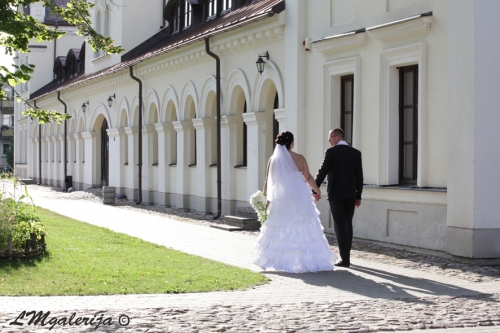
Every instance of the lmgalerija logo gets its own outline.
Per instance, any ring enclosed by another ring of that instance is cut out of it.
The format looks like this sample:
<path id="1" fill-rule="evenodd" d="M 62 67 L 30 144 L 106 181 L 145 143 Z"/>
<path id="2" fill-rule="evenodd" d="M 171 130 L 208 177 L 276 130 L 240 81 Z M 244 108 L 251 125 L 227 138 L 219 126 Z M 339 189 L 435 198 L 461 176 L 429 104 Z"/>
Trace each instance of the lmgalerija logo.
<path id="1" fill-rule="evenodd" d="M 50 325 L 49 331 L 51 330 L 56 326 L 94 326 L 95 331 L 102 325 L 110 326 L 114 324 L 113 318 L 109 316 L 105 318 L 105 313 L 97 314 L 92 317 L 81 316 L 77 316 L 76 312 L 72 313 L 70 317 L 65 316 L 61 317 L 54 316 L 49 318 L 50 311 L 43 312 L 43 311 L 35 312 L 37 311 L 22 311 L 15 320 L 9 323 L 9 325 L 23 326 L 28 319 L 27 325 L 38 325 L 45 326 Z M 130 320 L 127 315 L 121 314 L 118 318 L 118 324 L 122 326 L 128 326 Z"/>

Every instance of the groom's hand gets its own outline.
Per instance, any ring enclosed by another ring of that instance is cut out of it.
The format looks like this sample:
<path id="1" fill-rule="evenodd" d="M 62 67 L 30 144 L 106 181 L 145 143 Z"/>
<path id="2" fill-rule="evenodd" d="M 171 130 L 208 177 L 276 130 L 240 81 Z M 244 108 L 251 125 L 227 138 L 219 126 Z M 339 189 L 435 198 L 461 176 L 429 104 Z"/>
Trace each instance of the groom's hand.
<path id="1" fill-rule="evenodd" d="M 320 194 L 318 194 L 314 192 L 312 195 L 312 196 L 317 203 L 319 201 L 321 197 Z"/>
<path id="2" fill-rule="evenodd" d="M 357 199 L 355 203 L 355 208 L 357 209 L 361 204 L 361 200 Z"/>

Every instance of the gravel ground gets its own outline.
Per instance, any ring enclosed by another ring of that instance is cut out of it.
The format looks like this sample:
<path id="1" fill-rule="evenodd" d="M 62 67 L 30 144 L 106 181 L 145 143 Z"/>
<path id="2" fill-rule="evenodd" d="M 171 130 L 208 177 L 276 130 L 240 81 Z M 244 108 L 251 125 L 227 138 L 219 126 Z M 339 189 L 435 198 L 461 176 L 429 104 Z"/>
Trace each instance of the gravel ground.
<path id="1" fill-rule="evenodd" d="M 430 272 L 438 274 L 466 280 L 470 282 L 479 282 L 500 281 L 500 266 L 488 266 L 465 263 L 454 261 L 449 258 L 412 252 L 404 249 L 399 249 L 388 247 L 357 239 L 353 240 L 353 249 L 351 255 L 352 259 L 360 258 L 371 261 L 400 266 L 406 268 Z M 137 205 L 133 202 L 126 199 L 116 199 L 115 206 L 124 209 L 145 211 L 152 214 L 156 214 L 167 215 L 171 218 L 188 222 L 209 226 L 213 222 L 213 215 L 207 215 L 203 213 L 181 209 L 164 207 L 145 204 Z M 54 198 L 78 200 L 89 200 L 97 202 L 102 202 L 101 188 L 91 188 L 85 191 L 75 191 L 71 193 L 67 193 L 61 192 L 61 188 L 53 188 L 45 186 L 29 185 L 35 189 L 46 191 L 48 196 Z M 334 251 L 338 253 L 336 241 L 334 237 L 327 237 Z M 244 233 L 257 236 L 259 231 L 240 231 Z M 223 223 L 223 219 L 221 219 L 216 223 Z"/>

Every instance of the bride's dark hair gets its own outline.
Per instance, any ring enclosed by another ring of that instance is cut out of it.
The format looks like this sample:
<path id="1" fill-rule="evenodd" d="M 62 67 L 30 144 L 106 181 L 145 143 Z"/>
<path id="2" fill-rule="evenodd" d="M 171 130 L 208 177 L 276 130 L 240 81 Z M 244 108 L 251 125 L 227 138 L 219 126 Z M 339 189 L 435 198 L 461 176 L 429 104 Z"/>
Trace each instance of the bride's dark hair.
<path id="1" fill-rule="evenodd" d="M 289 150 L 292 143 L 293 143 L 294 139 L 294 137 L 292 133 L 288 131 L 284 131 L 277 135 L 275 142 L 278 144 L 287 146 L 286 147 L 288 151 Z"/>

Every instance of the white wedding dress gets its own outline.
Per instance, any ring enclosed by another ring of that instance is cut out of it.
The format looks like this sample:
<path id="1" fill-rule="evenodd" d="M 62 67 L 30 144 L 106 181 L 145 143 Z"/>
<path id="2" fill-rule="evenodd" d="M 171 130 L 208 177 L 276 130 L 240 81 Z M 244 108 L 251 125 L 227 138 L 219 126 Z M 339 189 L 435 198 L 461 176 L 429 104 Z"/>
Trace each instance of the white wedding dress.
<path id="1" fill-rule="evenodd" d="M 268 217 L 261 229 L 252 253 L 255 257 L 254 264 L 265 270 L 283 271 L 292 273 L 313 272 L 333 270 L 337 255 L 330 250 L 328 242 L 323 232 L 323 228 L 319 219 L 319 214 L 309 189 L 286 147 L 278 144 L 273 154 L 269 168 L 267 191 L 267 198 L 271 203 L 268 209 Z"/>

